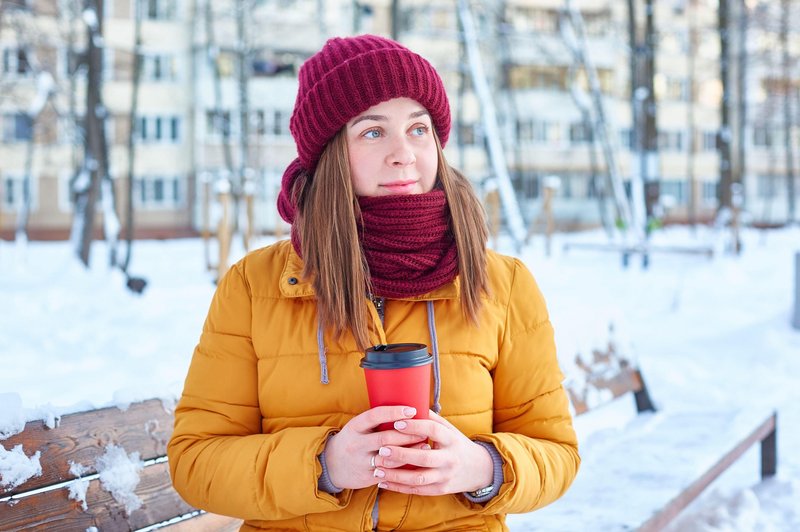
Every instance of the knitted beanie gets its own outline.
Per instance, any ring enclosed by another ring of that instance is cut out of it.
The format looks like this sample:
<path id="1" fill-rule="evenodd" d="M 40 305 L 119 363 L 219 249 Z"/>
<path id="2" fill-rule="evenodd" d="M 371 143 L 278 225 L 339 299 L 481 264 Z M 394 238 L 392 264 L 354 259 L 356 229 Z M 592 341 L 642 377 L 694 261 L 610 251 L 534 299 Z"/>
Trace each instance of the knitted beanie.
<path id="1" fill-rule="evenodd" d="M 451 117 L 448 101 L 441 78 L 428 61 L 393 40 L 373 35 L 362 35 L 354 37 L 329 39 L 323 48 L 304 63 L 299 72 L 299 87 L 294 109 L 290 122 L 290 130 L 297 147 L 298 156 L 284 171 L 278 202 L 280 216 L 289 223 L 293 222 L 296 209 L 291 193 L 296 178 L 302 171 L 312 175 L 327 144 L 346 123 L 374 105 L 399 97 L 408 97 L 420 103 L 429 113 L 442 146 L 446 144 L 449 134 Z"/>

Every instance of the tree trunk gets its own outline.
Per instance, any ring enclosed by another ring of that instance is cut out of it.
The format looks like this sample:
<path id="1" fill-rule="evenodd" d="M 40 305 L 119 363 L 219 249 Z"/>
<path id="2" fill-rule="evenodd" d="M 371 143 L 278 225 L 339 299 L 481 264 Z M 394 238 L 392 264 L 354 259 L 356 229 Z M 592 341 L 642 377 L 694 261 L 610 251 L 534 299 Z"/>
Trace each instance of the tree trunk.
<path id="1" fill-rule="evenodd" d="M 136 137 L 138 130 L 137 124 L 138 120 L 138 102 L 141 79 L 141 67 L 142 61 L 141 52 L 142 38 L 141 34 L 142 20 L 142 11 L 137 7 L 134 11 L 134 41 L 132 75 L 132 86 L 127 149 L 128 153 L 126 210 L 125 221 L 125 231 L 126 251 L 124 260 L 121 265 L 121 269 L 127 273 L 131 258 L 134 228 L 134 196 L 136 145 Z"/>
<path id="2" fill-rule="evenodd" d="M 90 256 L 90 249 L 93 236 L 96 205 L 100 190 L 100 186 L 107 168 L 106 154 L 104 150 L 106 147 L 104 121 L 107 114 L 102 102 L 103 39 L 102 35 L 103 13 L 104 2 L 97 0 L 88 0 L 87 11 L 95 11 L 95 20 L 91 23 L 87 23 L 88 33 L 86 59 L 88 66 L 87 99 L 85 122 L 86 135 L 84 165 L 90 174 L 89 186 L 81 193 L 83 205 L 81 230 L 78 253 L 80 259 L 88 268 Z"/>
<path id="3" fill-rule="evenodd" d="M 718 134 L 719 168 L 719 183 L 718 196 L 720 209 L 732 207 L 731 186 L 732 182 L 731 144 L 730 104 L 731 88 L 729 70 L 730 58 L 729 35 L 730 31 L 729 10 L 729 0 L 719 0 L 718 17 L 718 28 L 720 43 L 720 80 L 722 84 L 722 98 L 720 112 L 720 128 Z"/>

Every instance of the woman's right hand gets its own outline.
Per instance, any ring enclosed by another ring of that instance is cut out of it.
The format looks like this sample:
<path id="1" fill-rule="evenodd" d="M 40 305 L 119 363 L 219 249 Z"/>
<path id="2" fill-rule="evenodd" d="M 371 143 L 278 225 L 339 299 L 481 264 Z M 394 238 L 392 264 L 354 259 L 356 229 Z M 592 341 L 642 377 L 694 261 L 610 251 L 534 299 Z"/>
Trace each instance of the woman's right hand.
<path id="1" fill-rule="evenodd" d="M 382 446 L 407 446 L 419 444 L 425 441 L 418 436 L 399 432 L 393 429 L 382 431 L 376 431 L 379 425 L 412 418 L 417 412 L 414 408 L 406 406 L 382 406 L 370 409 L 354 417 L 337 433 L 328 439 L 325 451 L 325 458 L 330 479 L 335 486 L 345 489 L 358 489 L 377 484 L 381 479 L 374 476 L 374 465 L 373 458 Z"/>

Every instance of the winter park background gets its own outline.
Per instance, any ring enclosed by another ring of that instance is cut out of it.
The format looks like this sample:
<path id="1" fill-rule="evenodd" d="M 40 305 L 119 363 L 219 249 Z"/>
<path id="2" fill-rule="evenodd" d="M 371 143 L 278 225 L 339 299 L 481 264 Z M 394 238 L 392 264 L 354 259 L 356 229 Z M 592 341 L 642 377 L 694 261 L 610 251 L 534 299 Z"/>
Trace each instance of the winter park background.
<path id="1" fill-rule="evenodd" d="M 656 405 L 662 412 L 736 406 L 761 406 L 778 409 L 778 476 L 766 482 L 759 482 L 756 450 L 750 451 L 677 520 L 671 529 L 697 531 L 787 531 L 800 529 L 800 410 L 797 380 L 800 375 L 800 332 L 791 328 L 794 253 L 800 251 L 800 228 L 767 231 L 747 230 L 743 233 L 744 253 L 738 257 L 724 252 L 728 235 L 701 226 L 694 235 L 685 228 L 670 228 L 654 233 L 654 244 L 711 245 L 716 251 L 713 259 L 674 254 L 653 255 L 649 270 L 640 269 L 637 260 L 624 270 L 617 254 L 580 250 L 562 251 L 563 242 L 606 242 L 602 231 L 556 236 L 553 256 L 545 257 L 543 241 L 536 239 L 519 254 L 535 275 L 548 302 L 556 332 L 560 358 L 568 379 L 574 369 L 573 356 L 606 346 L 610 338 L 641 366 Z M 16 244 L 0 240 L 0 435 L 19 431 L 27 419 L 54 419 L 66 413 L 157 397 L 173 402 L 179 393 L 214 287 L 204 265 L 201 239 L 138 242 L 130 270 L 147 278 L 150 284 L 141 296 L 130 294 L 119 271 L 107 268 L 103 242 L 94 244 L 91 269 L 83 269 L 66 242 Z M 592 453 L 594 443 L 634 430 L 646 430 L 651 419 L 637 419 L 630 403 L 577 418 L 582 454 Z M 0 448 L 0 482 L 9 483 L 29 475 L 30 460 L 19 453 Z M 510 517 L 511 530 L 536 530 L 537 513 Z M 563 523 L 563 530 L 593 530 L 590 522 Z M 603 479 L 597 490 L 614 489 L 616 479 Z"/>

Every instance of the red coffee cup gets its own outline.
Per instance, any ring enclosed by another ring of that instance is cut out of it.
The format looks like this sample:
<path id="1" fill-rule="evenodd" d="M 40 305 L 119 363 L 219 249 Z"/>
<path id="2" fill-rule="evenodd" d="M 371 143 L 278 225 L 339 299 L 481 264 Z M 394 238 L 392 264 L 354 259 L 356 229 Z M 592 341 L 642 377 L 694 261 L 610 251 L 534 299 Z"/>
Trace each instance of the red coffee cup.
<path id="1" fill-rule="evenodd" d="M 395 344 L 378 345 L 367 349 L 359 365 L 364 369 L 369 399 L 371 407 L 400 405 L 414 407 L 416 411 L 415 419 L 427 419 L 430 406 L 431 374 L 432 357 L 428 352 L 426 345 L 414 343 L 399 343 Z M 392 423 L 386 423 L 379 426 L 379 430 L 388 430 L 392 428 Z"/>

